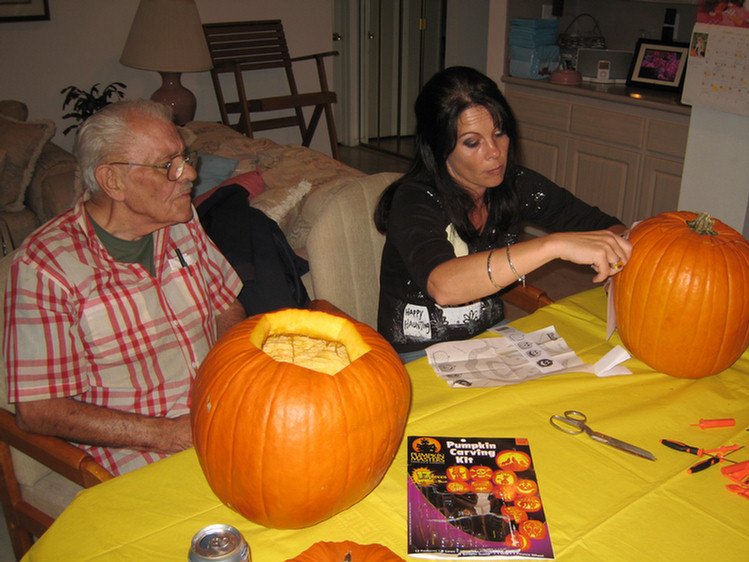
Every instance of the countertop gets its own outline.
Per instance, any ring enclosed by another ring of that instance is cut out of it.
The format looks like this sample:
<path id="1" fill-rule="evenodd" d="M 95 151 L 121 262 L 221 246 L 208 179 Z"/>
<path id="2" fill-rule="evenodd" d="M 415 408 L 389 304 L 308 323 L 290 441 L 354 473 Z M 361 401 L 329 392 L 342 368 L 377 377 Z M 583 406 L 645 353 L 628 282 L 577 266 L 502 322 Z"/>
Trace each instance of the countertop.
<path id="1" fill-rule="evenodd" d="M 629 105 L 687 115 L 691 115 L 691 106 L 682 104 L 680 100 L 680 95 L 672 92 L 629 87 L 624 84 L 603 84 L 584 81 L 579 85 L 573 86 L 553 84 L 548 80 L 536 80 L 520 78 L 505 75 L 501 78 L 503 83 L 524 86 L 546 91 L 550 91 L 587 97 Z"/>

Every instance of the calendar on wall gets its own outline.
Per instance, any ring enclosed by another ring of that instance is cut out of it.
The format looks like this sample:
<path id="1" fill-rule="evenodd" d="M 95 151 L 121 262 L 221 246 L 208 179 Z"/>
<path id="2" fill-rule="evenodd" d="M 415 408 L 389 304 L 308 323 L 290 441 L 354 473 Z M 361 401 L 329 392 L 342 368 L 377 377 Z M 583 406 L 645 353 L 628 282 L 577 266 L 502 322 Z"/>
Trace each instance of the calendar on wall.
<path id="1" fill-rule="evenodd" d="M 721 15 L 709 10 L 708 2 L 702 1 L 698 13 L 698 17 L 691 36 L 688 61 L 682 96 L 682 103 L 732 113 L 749 116 L 749 11 L 732 11 L 729 18 L 724 9 Z"/>

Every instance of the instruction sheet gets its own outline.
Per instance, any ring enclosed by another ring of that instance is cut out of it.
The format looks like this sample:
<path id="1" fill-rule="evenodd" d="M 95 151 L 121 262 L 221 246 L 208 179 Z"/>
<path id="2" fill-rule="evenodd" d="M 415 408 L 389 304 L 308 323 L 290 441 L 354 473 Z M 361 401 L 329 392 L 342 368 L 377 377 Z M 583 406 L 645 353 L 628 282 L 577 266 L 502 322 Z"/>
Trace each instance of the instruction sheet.
<path id="1" fill-rule="evenodd" d="M 485 387 L 509 385 L 556 374 L 571 372 L 591 372 L 600 377 L 632 373 L 618 364 L 631 357 L 621 346 L 617 346 L 594 365 L 584 363 L 557 332 L 553 325 L 527 334 L 509 326 L 501 326 L 491 331 L 504 337 L 494 337 L 437 343 L 426 349 L 428 360 L 438 376 L 453 388 L 470 387 Z"/>

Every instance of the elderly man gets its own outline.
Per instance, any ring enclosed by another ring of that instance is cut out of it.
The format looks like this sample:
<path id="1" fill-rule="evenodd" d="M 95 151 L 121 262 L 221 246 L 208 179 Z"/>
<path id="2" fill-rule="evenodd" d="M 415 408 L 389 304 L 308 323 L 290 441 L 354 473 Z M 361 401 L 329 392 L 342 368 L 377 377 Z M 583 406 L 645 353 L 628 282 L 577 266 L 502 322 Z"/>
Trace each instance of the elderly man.
<path id="1" fill-rule="evenodd" d="M 192 208 L 190 191 L 196 175 L 193 155 L 188 153 L 166 106 L 143 100 L 112 104 L 88 119 L 79 130 L 75 148 L 85 192 L 74 208 L 46 224 L 27 239 L 13 264 L 8 282 L 4 349 L 9 381 L 9 400 L 16 403 L 18 426 L 27 431 L 55 435 L 78 444 L 114 474 L 120 474 L 192 446 L 189 412 L 191 386 L 200 363 L 222 332 L 246 316 L 236 297 L 242 285 L 232 268 L 205 234 Z"/>

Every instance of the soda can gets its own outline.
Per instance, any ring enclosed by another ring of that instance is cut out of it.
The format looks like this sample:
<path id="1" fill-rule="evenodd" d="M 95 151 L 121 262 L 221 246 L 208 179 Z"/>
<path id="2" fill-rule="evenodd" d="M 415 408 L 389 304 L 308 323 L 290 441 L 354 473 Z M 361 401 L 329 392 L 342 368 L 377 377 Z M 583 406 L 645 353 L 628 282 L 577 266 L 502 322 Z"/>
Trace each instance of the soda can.
<path id="1" fill-rule="evenodd" d="M 216 524 L 205 527 L 197 532 L 192 539 L 190 551 L 188 558 L 189 562 L 251 562 L 249 547 L 239 531 L 230 525 Z"/>

